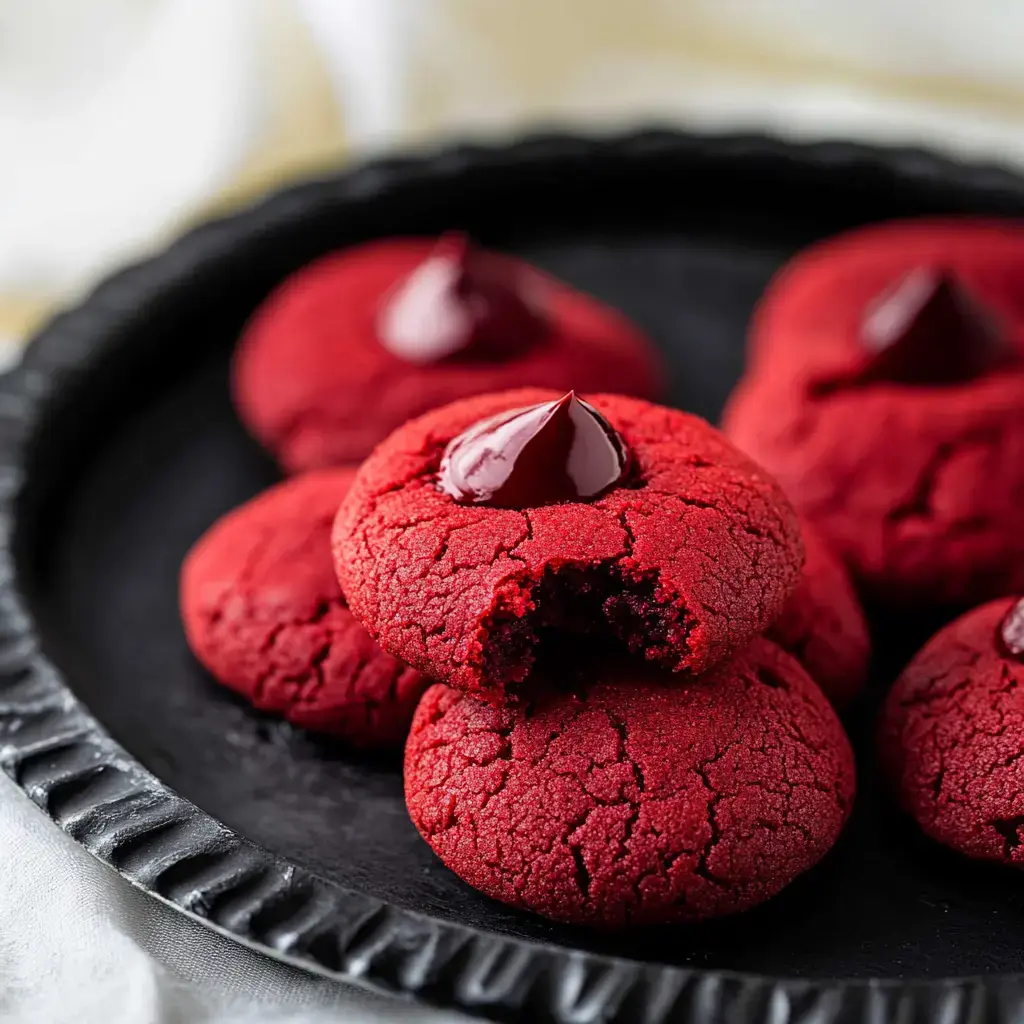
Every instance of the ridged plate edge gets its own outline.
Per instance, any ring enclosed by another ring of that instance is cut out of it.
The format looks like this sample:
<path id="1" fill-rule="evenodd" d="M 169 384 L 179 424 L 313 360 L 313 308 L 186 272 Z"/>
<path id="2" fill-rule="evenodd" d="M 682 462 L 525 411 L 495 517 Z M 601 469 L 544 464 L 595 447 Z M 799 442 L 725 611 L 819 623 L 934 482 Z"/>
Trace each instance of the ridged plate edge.
<path id="1" fill-rule="evenodd" d="M 0 767 L 62 830 L 138 887 L 236 940 L 309 970 L 492 1019 L 614 1024 L 735 1024 L 809 1022 L 828 1024 L 934 1021 L 949 1024 L 1012 1024 L 1024 1014 L 1024 974 L 936 981 L 775 979 L 634 962 L 492 934 L 417 914 L 324 880 L 243 838 L 168 788 L 115 742 L 77 699 L 43 649 L 23 595 L 16 555 L 28 445 L 62 386 L 116 350 L 135 308 L 180 290 L 259 232 L 294 225 L 325 204 L 336 212 L 428 182 L 540 164 L 567 168 L 610 160 L 629 167 L 664 161 L 759 161 L 862 174 L 913 186 L 952 186 L 1024 203 L 1024 181 L 1003 167 L 962 165 L 918 150 L 882 150 L 846 142 L 799 144 L 752 136 L 698 136 L 648 129 L 614 137 L 533 136 L 509 146 L 457 145 L 416 156 L 377 161 L 332 178 L 287 188 L 248 209 L 197 228 L 155 257 L 132 266 L 105 281 L 76 308 L 55 318 L 32 342 L 21 365 L 0 381 Z"/>

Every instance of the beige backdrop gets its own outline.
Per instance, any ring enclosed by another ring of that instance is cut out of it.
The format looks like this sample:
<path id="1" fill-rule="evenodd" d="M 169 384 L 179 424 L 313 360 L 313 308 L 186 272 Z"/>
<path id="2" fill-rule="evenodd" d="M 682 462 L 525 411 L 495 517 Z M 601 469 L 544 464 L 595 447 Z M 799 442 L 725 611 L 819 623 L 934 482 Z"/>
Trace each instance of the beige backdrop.
<path id="1" fill-rule="evenodd" d="M 1010 0 L 931 0 L 437 0 L 82 0 L 71 19 L 63 0 L 0 0 L 0 137 L 6 140 L 0 170 L 0 317 L 0 358 L 58 304 L 69 301 L 111 267 L 158 244 L 197 218 L 241 202 L 293 175 L 336 164 L 347 155 L 464 132 L 499 134 L 551 122 L 604 126 L 655 119 L 705 128 L 759 128 L 806 137 L 855 136 L 938 145 L 964 155 L 1024 162 L 1024 64 L 1019 55 L 1024 8 Z"/>

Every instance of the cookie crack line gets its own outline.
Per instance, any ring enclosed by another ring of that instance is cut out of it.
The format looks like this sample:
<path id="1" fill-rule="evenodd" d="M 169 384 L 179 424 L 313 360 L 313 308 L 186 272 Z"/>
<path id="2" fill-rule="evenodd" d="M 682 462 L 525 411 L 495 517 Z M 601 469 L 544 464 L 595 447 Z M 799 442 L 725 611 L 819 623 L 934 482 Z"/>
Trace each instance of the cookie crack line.
<path id="1" fill-rule="evenodd" d="M 582 848 L 578 845 L 567 843 L 568 847 L 574 862 L 576 874 L 576 884 L 579 889 L 584 903 L 589 901 L 592 878 L 586 863 Z"/>
<path id="2" fill-rule="evenodd" d="M 709 836 L 702 848 L 698 853 L 694 873 L 709 883 L 716 886 L 727 886 L 728 882 L 715 876 L 708 863 L 711 856 L 722 838 L 716 816 L 717 807 L 722 795 L 712 782 L 708 772 L 709 767 L 724 756 L 732 744 L 728 744 L 725 749 L 719 750 L 710 758 L 696 765 L 695 769 L 707 792 L 707 822 L 709 829 Z"/>
<path id="3" fill-rule="evenodd" d="M 639 761 L 632 757 L 628 748 L 628 732 L 626 724 L 622 718 L 610 708 L 605 708 L 605 713 L 613 729 L 618 733 L 619 737 L 622 756 L 626 759 L 631 766 L 638 792 L 642 794 L 646 791 L 646 782 L 642 766 Z"/>
<path id="4" fill-rule="evenodd" d="M 885 518 L 890 523 L 896 525 L 915 518 L 935 520 L 934 494 L 941 473 L 952 460 L 970 448 L 986 449 L 1000 440 L 991 430 L 971 432 L 951 440 L 939 443 L 922 468 L 906 499 L 891 508 Z"/>

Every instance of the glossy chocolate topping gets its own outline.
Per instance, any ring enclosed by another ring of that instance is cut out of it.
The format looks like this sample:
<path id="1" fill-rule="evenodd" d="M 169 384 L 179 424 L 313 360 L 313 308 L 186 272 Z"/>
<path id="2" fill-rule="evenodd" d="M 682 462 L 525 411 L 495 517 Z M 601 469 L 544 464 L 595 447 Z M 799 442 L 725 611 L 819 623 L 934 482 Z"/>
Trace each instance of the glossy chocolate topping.
<path id="1" fill-rule="evenodd" d="M 1024 597 L 1013 606 L 1004 618 L 1000 627 L 1000 637 L 1004 650 L 1012 657 L 1024 662 Z"/>
<path id="2" fill-rule="evenodd" d="M 547 324 L 541 278 L 518 260 L 475 247 L 464 235 L 454 233 L 443 235 L 430 255 L 386 297 L 378 318 L 378 333 L 382 346 L 409 363 L 423 364 L 462 354 L 501 359 L 522 350 L 545 332 Z"/>
<path id="3" fill-rule="evenodd" d="M 985 308 L 951 271 L 935 267 L 919 267 L 912 270 L 874 300 L 867 309 L 860 330 L 860 342 L 868 354 L 868 362 L 858 377 L 862 382 L 883 381 L 910 384 L 945 384 L 966 381 L 982 375 L 1013 356 L 1012 347 L 993 314 Z"/>
<path id="4" fill-rule="evenodd" d="M 624 440 L 596 409 L 570 392 L 561 399 L 524 408 L 513 409 L 477 423 L 449 443 L 442 460 L 439 481 L 440 488 L 460 503 L 505 508 L 522 509 L 562 502 L 577 502 L 594 498 L 620 482 L 628 473 L 629 457 Z"/>

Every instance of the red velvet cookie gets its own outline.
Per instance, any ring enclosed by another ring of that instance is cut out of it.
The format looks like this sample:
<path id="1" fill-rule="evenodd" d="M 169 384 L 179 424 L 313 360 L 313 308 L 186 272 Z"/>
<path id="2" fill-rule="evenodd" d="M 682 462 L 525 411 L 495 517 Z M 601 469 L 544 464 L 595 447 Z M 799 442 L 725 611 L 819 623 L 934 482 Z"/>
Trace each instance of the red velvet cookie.
<path id="1" fill-rule="evenodd" d="M 498 708 L 440 684 L 426 691 L 406 741 L 405 798 L 414 824 L 443 862 L 465 881 L 489 896 L 559 921 L 607 927 L 700 920 L 745 910 L 769 898 L 811 867 L 832 847 L 849 813 L 856 785 L 851 747 L 830 705 L 796 660 L 765 639 L 756 639 L 745 652 L 699 679 L 671 680 L 642 666 L 621 666 L 573 694 L 552 690 L 527 707 Z"/>
<path id="2" fill-rule="evenodd" d="M 1001 599 L 972 610 L 937 633 L 907 667 L 890 692 L 882 715 L 879 746 L 881 759 L 902 804 L 929 836 L 971 857 L 1024 867 L 1024 601 Z"/>
<path id="3" fill-rule="evenodd" d="M 234 398 L 242 422 L 288 471 L 359 462 L 392 430 L 428 410 L 471 395 L 522 386 L 607 390 L 658 398 L 664 376 L 658 356 L 640 332 L 618 312 L 514 258 L 471 248 L 463 239 L 447 235 L 441 240 L 405 238 L 370 243 L 323 257 L 289 277 L 260 307 L 243 334 L 234 363 Z"/>
<path id="4" fill-rule="evenodd" d="M 218 681 L 241 694 L 260 710 L 277 713 L 298 726 L 338 735 L 354 745 L 367 748 L 395 746 L 403 741 L 417 701 L 429 682 L 417 672 L 381 651 L 348 609 L 337 583 L 330 556 L 330 528 L 338 505 L 354 477 L 351 470 L 330 470 L 306 474 L 271 488 L 219 520 L 192 548 L 182 567 L 180 601 L 186 635 L 193 652 Z"/>
<path id="5" fill-rule="evenodd" d="M 477 397 L 431 412 L 394 432 L 362 466 L 337 519 L 334 536 L 336 567 L 353 611 L 384 649 L 439 680 L 500 702 L 517 694 L 538 656 L 566 634 L 611 634 L 667 669 L 701 672 L 740 648 L 776 620 L 797 581 L 804 554 L 796 516 L 776 484 L 700 418 L 622 396 L 591 396 L 588 404 L 555 392 L 530 389 Z M 468 503 L 450 492 L 478 486 L 500 505 Z M 494 436 L 510 450 L 490 450 L 476 433 L 493 416 Z M 572 501 L 573 488 L 582 488 L 590 497 Z M 493 469 L 501 486 L 482 479 Z M 551 504 L 537 488 L 551 488 Z"/>
<path id="6" fill-rule="evenodd" d="M 802 523 L 806 558 L 800 581 L 780 617 L 766 635 L 798 659 L 836 707 L 843 708 L 861 691 L 866 682 L 871 648 L 869 630 L 861 607 L 844 566 L 810 526 Z"/>
<path id="7" fill-rule="evenodd" d="M 783 270 L 762 301 L 751 332 L 751 369 L 731 400 L 723 423 L 729 437 L 773 473 L 874 600 L 891 605 L 964 606 L 1024 587 L 1024 531 L 1020 527 L 1024 477 L 1024 228 L 995 222 L 949 220 L 885 225 L 856 232 L 808 250 Z"/>

